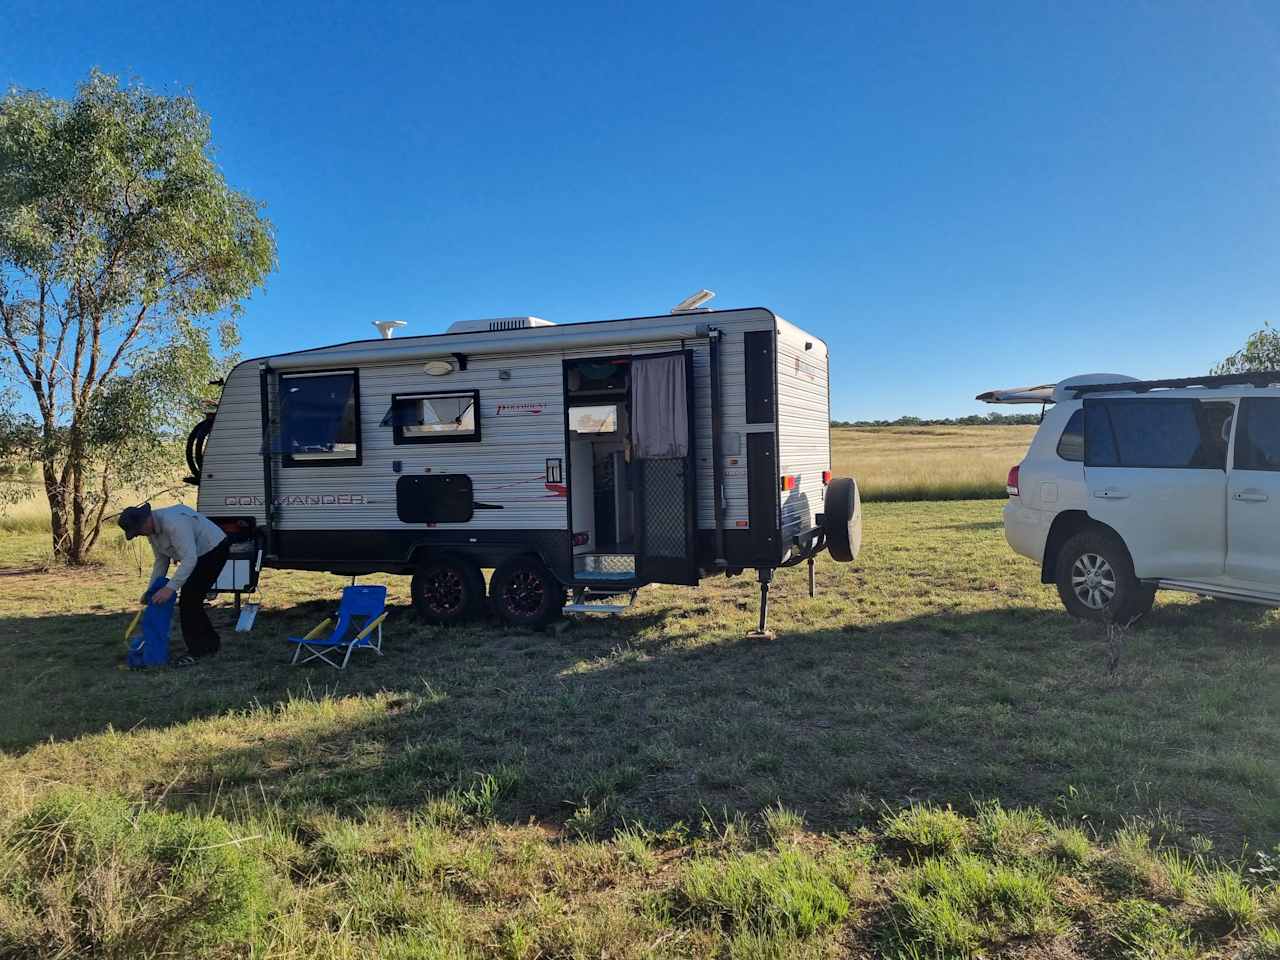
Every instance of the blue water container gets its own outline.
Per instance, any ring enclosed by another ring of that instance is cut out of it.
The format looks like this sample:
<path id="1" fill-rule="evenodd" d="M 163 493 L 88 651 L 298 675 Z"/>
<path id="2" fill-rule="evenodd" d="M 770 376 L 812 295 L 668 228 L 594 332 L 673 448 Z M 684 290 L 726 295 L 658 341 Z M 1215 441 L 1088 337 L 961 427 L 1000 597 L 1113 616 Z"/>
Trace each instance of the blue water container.
<path id="1" fill-rule="evenodd" d="M 167 665 L 169 657 L 169 637 L 177 594 L 162 604 L 151 604 L 151 599 L 155 592 L 168 584 L 167 578 L 160 577 L 153 582 L 144 596 L 144 606 L 137 634 L 130 639 L 127 661 L 130 668 L 141 668 Z"/>

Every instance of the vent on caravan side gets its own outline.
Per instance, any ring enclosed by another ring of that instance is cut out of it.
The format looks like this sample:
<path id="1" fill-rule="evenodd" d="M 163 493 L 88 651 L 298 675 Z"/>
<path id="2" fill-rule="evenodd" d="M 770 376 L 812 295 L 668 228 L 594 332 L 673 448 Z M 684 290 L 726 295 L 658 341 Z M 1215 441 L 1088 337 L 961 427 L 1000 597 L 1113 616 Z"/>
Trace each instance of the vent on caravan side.
<path id="1" fill-rule="evenodd" d="M 446 333 L 465 333 L 519 330 L 556 325 L 551 321 L 536 317 L 525 316 L 461 321 L 454 322 L 447 328 Z"/>

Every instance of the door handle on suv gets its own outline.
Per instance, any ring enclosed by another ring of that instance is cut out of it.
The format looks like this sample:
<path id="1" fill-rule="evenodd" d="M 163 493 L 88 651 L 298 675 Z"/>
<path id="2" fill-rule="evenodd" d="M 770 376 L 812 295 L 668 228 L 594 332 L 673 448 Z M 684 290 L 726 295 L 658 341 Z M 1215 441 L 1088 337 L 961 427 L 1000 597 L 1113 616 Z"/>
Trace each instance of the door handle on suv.
<path id="1" fill-rule="evenodd" d="M 1127 499 L 1130 494 L 1126 491 L 1114 486 L 1109 486 L 1104 488 L 1092 491 L 1095 498 L 1112 500 Z"/>
<path id="2" fill-rule="evenodd" d="M 1262 490 L 1255 488 L 1248 488 L 1236 492 L 1231 496 L 1234 500 L 1242 502 L 1265 502 L 1269 500 L 1269 496 Z"/>

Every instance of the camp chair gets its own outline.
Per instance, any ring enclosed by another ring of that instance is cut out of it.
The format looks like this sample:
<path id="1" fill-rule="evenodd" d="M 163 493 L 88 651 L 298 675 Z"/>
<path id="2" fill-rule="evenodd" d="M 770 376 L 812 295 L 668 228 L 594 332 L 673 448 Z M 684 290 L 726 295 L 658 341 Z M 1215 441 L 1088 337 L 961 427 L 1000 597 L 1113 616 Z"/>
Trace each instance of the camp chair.
<path id="1" fill-rule="evenodd" d="M 341 601 L 337 613 L 337 623 L 329 634 L 325 635 L 334 618 L 327 618 L 304 636 L 288 638 L 288 642 L 297 645 L 292 661 L 294 665 L 319 659 L 341 671 L 345 668 L 353 650 L 357 648 L 371 648 L 380 656 L 382 642 L 381 625 L 387 614 L 385 607 L 386 586 L 349 586 L 343 589 Z M 344 652 L 340 663 L 333 659 L 340 652 Z M 356 620 L 364 621 L 356 633 Z M 305 650 L 308 656 L 299 660 Z"/>

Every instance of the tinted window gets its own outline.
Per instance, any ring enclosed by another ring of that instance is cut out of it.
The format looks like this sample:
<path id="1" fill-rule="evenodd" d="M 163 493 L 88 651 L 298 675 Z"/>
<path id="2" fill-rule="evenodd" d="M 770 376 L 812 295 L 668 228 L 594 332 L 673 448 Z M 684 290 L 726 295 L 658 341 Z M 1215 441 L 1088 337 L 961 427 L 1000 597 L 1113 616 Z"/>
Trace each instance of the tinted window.
<path id="1" fill-rule="evenodd" d="M 478 391 L 400 395 L 393 397 L 391 414 L 395 443 L 471 441 L 480 439 L 478 416 Z"/>
<path id="2" fill-rule="evenodd" d="M 359 462 L 359 420 L 357 374 L 353 371 L 332 373 L 280 375 L 281 433 L 286 464 L 294 465 Z"/>
<path id="3" fill-rule="evenodd" d="M 1206 464 L 1221 469 L 1225 468 L 1235 409 L 1235 404 L 1227 401 L 1201 401 L 1200 406 L 1206 458 Z"/>
<path id="4" fill-rule="evenodd" d="M 1220 439 L 1208 436 L 1199 402 L 1193 400 L 1125 399 L 1086 401 L 1086 462 L 1090 465 L 1159 468 L 1225 467 Z"/>
<path id="5" fill-rule="evenodd" d="M 1057 449 L 1058 455 L 1065 460 L 1078 462 L 1084 460 L 1085 441 L 1084 436 L 1085 413 L 1083 407 L 1073 413 L 1062 433 Z"/>
<path id="6" fill-rule="evenodd" d="M 1236 469 L 1255 470 L 1280 470 L 1280 398 L 1247 398 L 1241 403 L 1240 423 L 1236 434 L 1235 465 Z"/>
<path id="7" fill-rule="evenodd" d="M 1093 401 L 1086 401 L 1084 405 L 1085 417 L 1085 463 L 1091 466 L 1118 466 L 1119 462 L 1108 412 L 1105 404 Z"/>

